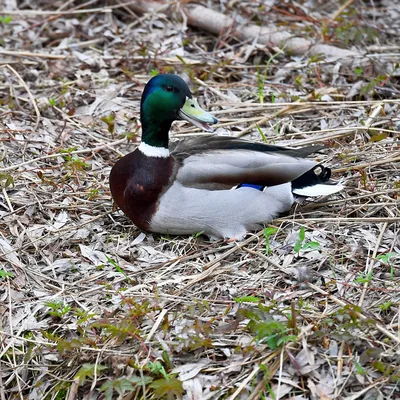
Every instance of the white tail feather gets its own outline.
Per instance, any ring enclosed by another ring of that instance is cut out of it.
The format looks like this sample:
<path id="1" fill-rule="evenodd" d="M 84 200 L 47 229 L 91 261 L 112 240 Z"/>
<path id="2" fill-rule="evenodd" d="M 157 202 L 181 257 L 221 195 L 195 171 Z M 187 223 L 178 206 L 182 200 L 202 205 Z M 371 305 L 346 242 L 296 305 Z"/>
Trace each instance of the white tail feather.
<path id="1" fill-rule="evenodd" d="M 294 189 L 292 192 L 297 195 L 308 197 L 320 196 L 333 194 L 338 192 L 342 190 L 345 186 L 338 184 L 334 185 L 320 184 L 315 184 L 317 185 Z"/>

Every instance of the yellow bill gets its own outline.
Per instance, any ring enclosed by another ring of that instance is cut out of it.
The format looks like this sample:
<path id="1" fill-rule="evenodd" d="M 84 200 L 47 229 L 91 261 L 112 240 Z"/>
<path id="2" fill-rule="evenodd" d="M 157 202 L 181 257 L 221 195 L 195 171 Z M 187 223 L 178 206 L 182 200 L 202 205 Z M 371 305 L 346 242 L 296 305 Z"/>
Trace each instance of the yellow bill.
<path id="1" fill-rule="evenodd" d="M 187 97 L 184 106 L 179 110 L 178 114 L 180 118 L 187 121 L 191 123 L 195 126 L 199 128 L 209 132 L 213 132 L 213 129 L 208 124 L 214 124 L 219 121 L 211 114 L 202 109 L 195 98 L 191 98 L 191 99 Z"/>

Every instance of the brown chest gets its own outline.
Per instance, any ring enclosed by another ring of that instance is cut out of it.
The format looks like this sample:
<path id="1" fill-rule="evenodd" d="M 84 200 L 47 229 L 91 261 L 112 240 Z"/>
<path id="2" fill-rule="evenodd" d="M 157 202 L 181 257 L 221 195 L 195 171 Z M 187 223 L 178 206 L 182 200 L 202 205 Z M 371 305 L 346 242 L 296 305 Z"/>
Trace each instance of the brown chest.
<path id="1" fill-rule="evenodd" d="M 152 217 L 157 210 L 160 196 L 168 187 L 174 167 L 174 159 L 171 157 L 166 158 L 150 157 L 144 155 L 137 150 L 132 153 L 124 157 L 116 163 L 111 172 L 110 179 L 110 187 L 114 199 L 119 206 L 130 219 L 141 229 L 148 230 Z"/>

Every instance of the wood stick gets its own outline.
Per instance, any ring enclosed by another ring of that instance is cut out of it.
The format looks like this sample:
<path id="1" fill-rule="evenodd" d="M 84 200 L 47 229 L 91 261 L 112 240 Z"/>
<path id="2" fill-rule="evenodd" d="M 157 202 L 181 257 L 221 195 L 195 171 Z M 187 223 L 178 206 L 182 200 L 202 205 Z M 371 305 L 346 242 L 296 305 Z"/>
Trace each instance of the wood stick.
<path id="1" fill-rule="evenodd" d="M 256 43 L 270 47 L 278 47 L 291 54 L 298 55 L 304 55 L 305 53 L 316 54 L 321 54 L 326 57 L 341 58 L 348 58 L 352 61 L 355 56 L 361 56 L 362 54 L 356 51 L 344 49 L 329 45 L 315 43 L 311 40 L 293 36 L 291 32 L 279 30 L 276 26 L 262 27 L 250 23 L 246 24 L 239 24 L 234 18 L 209 8 L 199 5 L 190 4 L 181 8 L 187 17 L 188 24 L 197 28 L 202 29 L 215 35 L 219 35 L 223 32 L 230 31 L 230 36 L 235 38 L 240 41 L 251 42 L 256 39 Z M 128 6 L 136 13 L 142 15 L 148 12 L 157 12 L 161 7 L 168 16 L 176 13 L 176 9 L 172 7 L 165 9 L 166 2 L 160 3 L 152 1 L 138 0 L 136 3 Z"/>

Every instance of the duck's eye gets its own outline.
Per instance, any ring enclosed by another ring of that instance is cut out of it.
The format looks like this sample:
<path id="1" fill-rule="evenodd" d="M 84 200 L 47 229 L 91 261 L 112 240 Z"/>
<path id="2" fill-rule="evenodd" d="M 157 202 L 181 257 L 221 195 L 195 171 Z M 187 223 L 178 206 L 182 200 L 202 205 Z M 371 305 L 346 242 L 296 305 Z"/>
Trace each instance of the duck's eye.
<path id="1" fill-rule="evenodd" d="M 172 86 L 168 85 L 166 85 L 164 89 L 168 92 L 173 92 L 174 90 L 174 88 Z"/>

